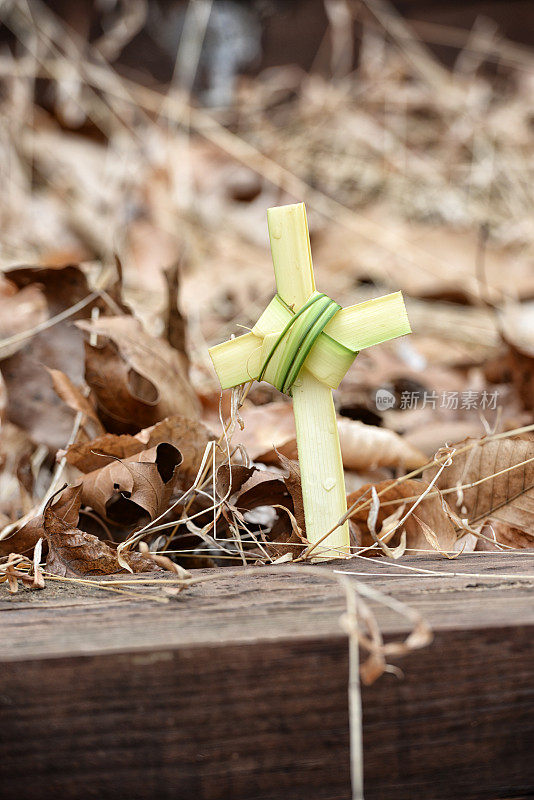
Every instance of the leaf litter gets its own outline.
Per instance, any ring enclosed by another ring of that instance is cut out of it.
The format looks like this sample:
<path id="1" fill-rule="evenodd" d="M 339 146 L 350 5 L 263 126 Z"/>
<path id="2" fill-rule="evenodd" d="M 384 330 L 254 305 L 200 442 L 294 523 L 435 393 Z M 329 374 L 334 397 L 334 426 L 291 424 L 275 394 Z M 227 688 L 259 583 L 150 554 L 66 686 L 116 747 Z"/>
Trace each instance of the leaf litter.
<path id="1" fill-rule="evenodd" d="M 532 205 L 531 62 L 504 49 L 500 82 L 481 69 L 464 70 L 461 59 L 450 73 L 424 48 L 423 69 L 364 19 L 358 70 L 338 82 L 285 67 L 241 80 L 224 117 L 123 77 L 101 55 L 80 47 L 47 8 L 36 7 L 33 28 L 23 9 L 2 10 L 3 19 L 23 42 L 36 35 L 42 55 L 1 60 L 7 88 L 0 102 L 15 113 L 0 149 L 21 176 L 30 164 L 39 181 L 13 183 L 0 202 L 2 225 L 0 308 L 1 429 L 0 434 L 0 570 L 12 590 L 19 584 L 39 588 L 49 579 L 175 568 L 183 586 L 192 580 L 179 571 L 267 563 L 281 559 L 304 560 L 321 551 L 307 544 L 291 408 L 263 384 L 221 400 L 206 354 L 207 346 L 252 323 L 272 292 L 268 250 L 262 234 L 264 208 L 294 198 L 307 200 L 321 286 L 341 300 L 363 301 L 392 288 L 404 290 L 415 333 L 409 341 L 380 347 L 359 356 L 336 395 L 350 511 L 353 555 L 402 563 L 404 553 L 430 551 L 454 557 L 469 550 L 533 548 L 533 332 L 528 320 L 534 289 L 531 267 L 534 234 L 529 218 Z M 25 89 L 43 77 L 56 93 L 65 62 L 75 71 L 80 89 L 77 111 L 97 137 L 70 129 L 55 104 L 42 109 Z M 175 166 L 188 160 L 195 206 L 179 197 L 184 177 Z M 462 401 L 474 393 L 498 396 L 498 405 L 475 408 Z M 186 110 L 189 136 L 171 137 Z M 490 46 L 479 54 L 479 67 L 495 56 Z M 394 405 L 381 409 L 376 398 L 385 391 Z M 419 408 L 402 405 L 407 395 L 418 398 Z M 439 401 L 456 393 L 459 402 Z"/>

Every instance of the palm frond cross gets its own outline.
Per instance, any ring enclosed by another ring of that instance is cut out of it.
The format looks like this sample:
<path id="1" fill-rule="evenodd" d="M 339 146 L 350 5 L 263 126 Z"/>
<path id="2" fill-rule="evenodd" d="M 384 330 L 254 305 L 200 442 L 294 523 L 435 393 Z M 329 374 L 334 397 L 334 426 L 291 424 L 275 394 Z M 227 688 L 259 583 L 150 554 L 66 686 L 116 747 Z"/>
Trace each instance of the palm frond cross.
<path id="1" fill-rule="evenodd" d="M 301 203 L 271 208 L 267 214 L 277 293 L 250 332 L 213 347 L 209 351 L 223 390 L 254 380 L 265 380 L 292 397 L 295 419 L 307 538 L 311 544 L 321 543 L 313 552 L 317 558 L 343 557 L 350 553 L 348 521 L 336 526 L 347 510 L 341 451 L 332 395 L 360 350 L 411 332 L 402 296 L 398 292 L 345 308 L 340 306 L 324 294 L 316 291 L 305 205 Z"/>

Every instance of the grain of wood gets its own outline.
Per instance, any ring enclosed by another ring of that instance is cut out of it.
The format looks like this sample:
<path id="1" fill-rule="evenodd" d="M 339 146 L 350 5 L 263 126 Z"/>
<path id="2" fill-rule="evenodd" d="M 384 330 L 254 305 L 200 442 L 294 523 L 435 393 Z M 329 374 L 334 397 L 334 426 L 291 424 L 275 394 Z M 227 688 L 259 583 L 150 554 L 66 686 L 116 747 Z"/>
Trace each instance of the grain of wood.
<path id="1" fill-rule="evenodd" d="M 345 601 L 334 583 L 279 567 L 246 573 L 238 580 L 222 571 L 217 580 L 194 587 L 166 606 L 120 599 L 94 589 L 58 585 L 39 593 L 22 592 L 13 597 L 1 596 L 2 675 L 0 745 L 0 777 L 5 796 L 129 798 L 279 798 L 332 800 L 349 797 L 348 646 L 338 622 Z M 534 767 L 530 754 L 534 737 L 534 609 L 531 600 L 532 581 L 520 576 L 534 575 L 534 556 L 513 554 L 469 554 L 453 562 L 433 557 L 407 557 L 402 564 L 451 573 L 451 577 L 420 577 L 401 570 L 396 578 L 391 563 L 357 559 L 334 567 L 369 574 L 359 578 L 417 608 L 434 627 L 435 643 L 400 660 L 404 678 L 387 675 L 363 691 L 364 762 L 367 800 L 434 800 L 529 797 L 534 793 Z M 379 606 L 375 610 L 386 639 L 405 630 L 407 623 Z M 462 571 L 487 577 L 455 577 Z"/>

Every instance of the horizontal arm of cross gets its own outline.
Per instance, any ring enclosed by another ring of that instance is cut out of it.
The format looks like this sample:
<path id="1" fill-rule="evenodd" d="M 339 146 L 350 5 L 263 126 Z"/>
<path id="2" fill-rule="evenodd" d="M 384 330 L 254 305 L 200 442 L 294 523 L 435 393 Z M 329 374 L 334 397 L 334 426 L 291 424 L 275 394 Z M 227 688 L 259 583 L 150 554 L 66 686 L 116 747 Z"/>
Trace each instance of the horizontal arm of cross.
<path id="1" fill-rule="evenodd" d="M 355 354 L 365 348 L 408 334 L 411 330 L 401 292 L 396 292 L 342 309 L 333 317 L 315 343 L 305 363 L 305 368 L 321 381 L 333 388 L 337 388 L 346 371 L 341 366 L 336 372 L 329 368 L 327 355 L 326 336 L 331 337 L 347 349 L 347 369 Z M 291 311 L 275 296 L 250 333 L 235 338 L 210 348 L 210 354 L 216 371 L 221 378 L 222 388 L 229 388 L 258 378 L 265 355 L 264 340 L 269 336 L 278 333 L 291 317 Z"/>

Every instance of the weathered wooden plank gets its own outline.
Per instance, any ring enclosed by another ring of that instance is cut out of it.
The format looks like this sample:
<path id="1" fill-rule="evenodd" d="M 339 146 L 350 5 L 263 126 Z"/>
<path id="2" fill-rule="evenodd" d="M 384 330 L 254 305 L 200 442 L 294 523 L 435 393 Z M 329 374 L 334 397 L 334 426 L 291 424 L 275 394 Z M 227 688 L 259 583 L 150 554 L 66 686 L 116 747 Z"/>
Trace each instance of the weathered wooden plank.
<path id="1" fill-rule="evenodd" d="M 349 798 L 347 682 L 349 649 L 337 621 L 345 603 L 335 584 L 280 567 L 237 579 L 226 575 L 186 593 L 165 607 L 142 601 L 123 601 L 98 590 L 65 589 L 1 598 L 0 771 L 2 794 L 36 798 L 263 798 Z M 534 557 L 509 554 L 462 557 L 454 563 L 434 558 L 410 558 L 402 563 L 451 572 L 487 573 L 492 578 L 387 577 L 396 568 L 371 561 L 351 562 L 348 569 L 385 575 L 360 578 L 420 609 L 434 626 L 434 644 L 403 659 L 404 680 L 388 674 L 363 690 L 366 797 L 385 799 L 534 797 L 534 613 L 530 582 L 520 576 L 534 574 Z M 376 608 L 382 628 L 389 637 L 407 629 L 406 623 Z M 516 574 L 514 581 L 497 577 L 503 574 Z"/>
<path id="2" fill-rule="evenodd" d="M 245 570 L 237 578 L 235 570 L 220 570 L 216 580 L 193 587 L 166 606 L 156 606 L 149 602 L 127 602 L 114 594 L 67 584 L 50 584 L 45 593 L 25 591 L 10 597 L 5 590 L 0 595 L 0 611 L 9 611 L 1 616 L 0 629 L 4 642 L 1 659 L 97 652 L 231 642 L 339 634 L 339 616 L 345 609 L 344 595 L 337 584 L 324 579 L 322 569 L 358 572 L 357 579 L 371 582 L 376 589 L 388 593 L 418 609 L 435 628 L 449 628 L 511 625 L 518 622 L 534 624 L 534 605 L 531 601 L 532 580 L 522 580 L 521 575 L 534 576 L 534 555 L 510 554 L 471 554 L 454 561 L 436 557 L 412 557 L 403 560 L 401 568 L 383 560 L 360 559 L 316 568 L 317 578 L 284 566 Z M 397 634 L 408 629 L 408 622 L 382 607 L 374 609 L 383 631 Z M 451 573 L 451 577 L 415 575 L 405 569 L 405 565 Z M 484 574 L 487 578 L 470 577 L 469 573 Z M 467 577 L 455 577 L 454 572 L 468 573 Z M 195 575 L 206 575 L 213 571 L 196 571 Z M 515 575 L 514 580 L 498 576 Z"/>

